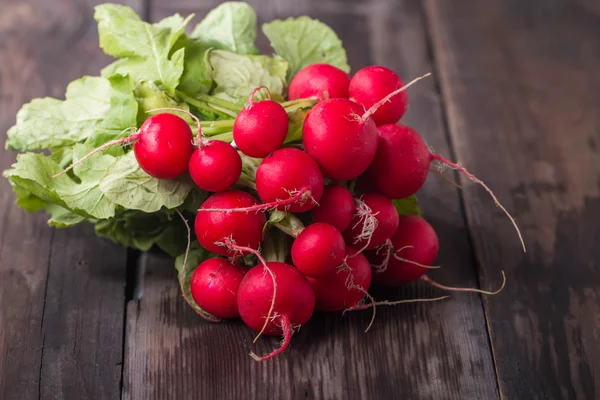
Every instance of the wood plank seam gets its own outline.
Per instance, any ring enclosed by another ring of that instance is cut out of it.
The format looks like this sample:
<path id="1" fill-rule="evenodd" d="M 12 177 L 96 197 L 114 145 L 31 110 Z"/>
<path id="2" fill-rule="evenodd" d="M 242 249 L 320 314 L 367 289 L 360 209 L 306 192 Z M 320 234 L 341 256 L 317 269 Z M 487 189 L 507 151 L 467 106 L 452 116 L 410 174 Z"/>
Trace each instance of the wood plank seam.
<path id="1" fill-rule="evenodd" d="M 427 52 L 432 68 L 432 77 L 434 89 L 440 100 L 440 106 L 442 113 L 442 122 L 445 137 L 449 145 L 449 155 L 453 160 L 457 160 L 454 142 L 450 133 L 449 118 L 446 105 L 447 100 L 440 82 L 438 71 L 440 70 L 439 61 L 435 55 L 435 52 L 431 29 L 431 22 L 428 16 L 423 2 L 419 2 L 419 8 L 424 24 L 425 39 Z M 475 250 L 472 234 L 467 215 L 464 194 L 462 190 L 457 188 L 460 208 L 465 225 L 471 258 L 474 262 L 473 264 L 477 286 L 481 289 L 481 284 L 479 271 L 480 261 L 479 257 Z M 498 398 L 501 398 L 500 382 L 498 372 L 498 368 L 493 343 L 491 337 L 491 329 L 489 316 L 487 312 L 482 294 L 478 294 L 486 325 L 487 340 L 493 364 L 493 368 Z M 460 182 L 459 173 L 454 170 L 452 171 L 455 182 Z"/>
<path id="2" fill-rule="evenodd" d="M 40 332 L 42 336 L 42 344 L 40 352 L 40 360 L 38 376 L 38 399 L 42 399 L 42 383 L 44 354 L 46 335 L 44 332 L 44 318 L 46 309 L 48 289 L 49 283 L 51 263 L 52 257 L 53 245 L 55 234 L 55 228 L 52 228 L 50 243 L 47 260 L 47 269 L 46 273 L 44 293 L 44 297 L 41 315 Z"/>

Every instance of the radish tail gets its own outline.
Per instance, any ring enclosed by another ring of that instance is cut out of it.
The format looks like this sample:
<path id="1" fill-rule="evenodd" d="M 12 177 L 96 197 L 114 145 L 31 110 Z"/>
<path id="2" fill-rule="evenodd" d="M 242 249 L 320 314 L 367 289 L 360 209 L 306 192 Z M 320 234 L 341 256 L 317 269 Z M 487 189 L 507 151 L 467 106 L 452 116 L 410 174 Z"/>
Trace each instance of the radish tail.
<path id="1" fill-rule="evenodd" d="M 521 233 L 517 225 L 515 220 L 512 216 L 506 209 L 499 201 L 493 192 L 485 183 L 469 172 L 463 167 L 457 164 L 450 161 L 439 155 L 435 154 L 431 154 L 431 158 L 437 160 L 462 173 L 466 176 L 472 181 L 481 185 L 490 195 L 494 201 L 497 206 L 507 215 L 516 230 L 524 252 L 526 252 L 526 247 Z"/>
<path id="2" fill-rule="evenodd" d="M 293 204 L 298 203 L 302 204 L 309 200 L 317 203 L 312 196 L 309 188 L 305 187 L 298 191 L 288 199 L 254 205 L 255 206 L 228 209 L 212 208 L 202 208 L 197 211 L 200 212 L 262 212 L 281 207 L 286 207 Z"/>
<path id="3" fill-rule="evenodd" d="M 110 141 L 95 149 L 78 160 L 70 165 L 65 169 L 59 173 L 52 176 L 53 179 L 59 176 L 63 175 L 76 166 L 80 164 L 95 154 L 102 151 L 114 146 L 124 144 L 128 144 L 137 140 L 140 137 L 137 135 L 132 135 L 127 137 Z"/>
<path id="4" fill-rule="evenodd" d="M 451 287 L 444 285 L 438 283 L 433 280 L 425 275 L 421 277 L 422 280 L 438 288 L 449 291 L 457 291 L 472 292 L 484 294 L 489 295 L 496 295 L 504 289 L 506 282 L 506 277 L 504 271 L 501 271 L 503 280 L 501 287 L 495 291 L 487 291 L 479 289 L 473 288 L 465 288 Z"/>
<path id="5" fill-rule="evenodd" d="M 190 228 L 188 222 L 180 211 L 176 210 L 177 213 L 180 217 L 184 223 L 187 229 L 187 245 L 182 268 L 179 274 L 178 278 L 183 297 L 190 306 L 198 315 L 207 320 L 213 322 L 220 322 L 220 319 L 202 310 L 202 311 L 196 307 L 194 301 L 187 296 L 184 287 L 184 280 L 188 257 L 191 244 L 191 233 Z"/>
<path id="6" fill-rule="evenodd" d="M 402 92 L 417 82 L 431 75 L 431 73 L 427 73 L 415 79 L 410 82 L 402 87 L 396 90 L 389 94 L 369 108 L 363 115 L 361 118 L 362 123 L 365 123 L 369 117 L 373 115 L 382 105 L 389 101 L 393 97 Z"/>
<path id="7" fill-rule="evenodd" d="M 267 263 L 258 250 L 253 249 L 249 247 L 239 246 L 233 242 L 230 238 L 225 238 L 222 244 L 228 248 L 240 252 L 246 252 L 254 254 L 258 259 L 265 269 L 270 275 L 273 283 L 273 294 L 271 303 L 270 308 L 265 319 L 265 322 L 257 336 L 254 338 L 253 342 L 256 342 L 262 334 L 266 328 L 273 314 L 275 303 L 277 290 L 277 286 L 275 276 L 273 272 L 267 265 Z"/>
<path id="8" fill-rule="evenodd" d="M 273 358 L 287 349 L 290 343 L 292 335 L 292 329 L 290 321 L 288 316 L 285 315 L 280 318 L 281 327 L 283 332 L 283 339 L 279 348 L 276 349 L 267 355 L 261 356 L 256 355 L 254 352 L 250 352 L 250 356 L 256 361 L 264 361 Z"/>

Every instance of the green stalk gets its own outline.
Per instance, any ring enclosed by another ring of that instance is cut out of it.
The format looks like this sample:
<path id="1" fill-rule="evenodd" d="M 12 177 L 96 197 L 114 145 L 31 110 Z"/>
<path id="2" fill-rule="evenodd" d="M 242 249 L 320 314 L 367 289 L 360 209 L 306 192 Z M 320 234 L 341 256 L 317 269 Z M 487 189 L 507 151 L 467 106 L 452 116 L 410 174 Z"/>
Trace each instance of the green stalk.
<path id="1" fill-rule="evenodd" d="M 236 114 L 230 112 L 226 112 L 212 107 L 207 103 L 193 98 L 181 92 L 177 91 L 177 95 L 183 100 L 197 109 L 202 110 L 206 112 L 215 113 L 224 118 L 225 119 L 230 119 L 231 117 L 235 118 Z"/>
<path id="2" fill-rule="evenodd" d="M 211 128 L 213 127 L 218 128 L 216 127 L 223 128 L 227 128 L 231 129 L 232 128 L 234 124 L 234 120 L 223 120 L 219 121 L 201 121 L 201 126 L 204 128 Z"/>
<path id="3" fill-rule="evenodd" d="M 297 110 L 299 108 L 313 107 L 317 102 L 317 100 L 312 98 L 300 98 L 302 99 L 298 99 L 280 103 L 286 110 L 286 112 L 289 112 Z"/>
<path id="4" fill-rule="evenodd" d="M 204 133 L 207 138 L 210 137 L 211 140 L 217 140 L 224 141 L 229 143 L 233 141 L 233 135 L 232 131 L 212 135 Z"/>
<path id="5" fill-rule="evenodd" d="M 213 104 L 218 106 L 229 110 L 238 113 L 242 110 L 244 106 L 237 103 L 235 103 L 222 99 L 208 95 L 204 94 L 197 95 L 197 99 L 205 102 L 209 104 Z"/>

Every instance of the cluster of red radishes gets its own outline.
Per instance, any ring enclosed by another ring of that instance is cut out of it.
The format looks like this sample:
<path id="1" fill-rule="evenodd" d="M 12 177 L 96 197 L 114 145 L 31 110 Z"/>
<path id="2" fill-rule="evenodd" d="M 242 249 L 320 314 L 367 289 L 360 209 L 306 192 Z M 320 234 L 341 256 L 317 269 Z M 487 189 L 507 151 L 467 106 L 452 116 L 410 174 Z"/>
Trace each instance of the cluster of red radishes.
<path id="1" fill-rule="evenodd" d="M 187 170 L 198 187 L 213 194 L 202 204 L 195 218 L 195 234 L 201 246 L 223 258 L 211 258 L 197 265 L 191 280 L 191 295 L 199 307 L 218 319 L 240 317 L 252 329 L 264 335 L 284 335 L 282 346 L 270 354 L 260 357 L 253 355 L 258 361 L 270 358 L 287 348 L 294 329 L 306 323 L 315 311 L 342 311 L 373 307 L 377 304 L 368 292 L 372 281 L 380 285 L 397 287 L 421 278 L 443 288 L 424 275 L 438 254 L 438 238 L 430 224 L 419 216 L 398 214 L 392 199 L 402 199 L 415 194 L 424 183 L 432 161 L 441 162 L 466 174 L 470 179 L 480 182 L 460 166 L 430 152 L 425 142 L 414 129 L 397 123 L 406 112 L 408 100 L 403 82 L 392 70 L 379 66 L 369 66 L 351 76 L 332 65 L 316 64 L 302 69 L 289 84 L 289 99 L 314 98 L 317 102 L 307 115 L 302 128 L 302 146 L 283 147 L 288 131 L 288 117 L 283 105 L 270 99 L 254 101 L 255 89 L 245 107 L 236 117 L 233 128 L 234 143 L 203 139 L 199 122 L 197 143 L 193 144 L 193 134 L 186 121 L 170 112 L 149 117 L 137 133 L 120 142 L 132 142 L 137 162 L 148 174 L 161 179 L 173 179 Z M 294 238 L 288 263 L 265 261 L 260 252 L 267 211 L 285 211 L 298 220 L 300 228 L 281 230 Z M 249 165 L 253 188 L 246 191 L 232 188 L 240 179 L 244 165 Z M 239 262 L 240 257 L 255 254 L 257 265 L 249 270 Z"/>

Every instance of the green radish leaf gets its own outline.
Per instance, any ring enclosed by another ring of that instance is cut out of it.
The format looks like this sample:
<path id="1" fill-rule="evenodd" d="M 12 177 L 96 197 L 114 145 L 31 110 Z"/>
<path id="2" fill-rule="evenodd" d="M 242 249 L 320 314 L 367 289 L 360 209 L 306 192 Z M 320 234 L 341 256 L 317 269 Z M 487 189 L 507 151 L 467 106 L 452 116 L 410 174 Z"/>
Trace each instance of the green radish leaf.
<path id="1" fill-rule="evenodd" d="M 115 204 L 105 197 L 98 188 L 99 182 L 106 172 L 106 168 L 114 162 L 114 158 L 108 155 L 96 154 L 84 163 L 75 168 L 75 174 L 80 174 L 83 183 L 77 183 L 67 175 L 63 175 L 53 178 L 51 177 L 61 171 L 58 165 L 49 157 L 42 154 L 25 153 L 18 155 L 16 163 L 8 170 L 3 173 L 14 185 L 47 203 L 57 205 L 79 215 L 88 218 L 109 218 L 115 214 Z M 82 146 L 75 149 L 81 151 Z"/>
<path id="2" fill-rule="evenodd" d="M 289 64 L 283 59 L 264 56 L 240 55 L 228 51 L 218 50 L 212 50 L 209 57 L 213 72 L 213 79 L 216 84 L 213 94 L 224 93 L 231 98 L 246 102 L 253 89 L 259 86 L 266 86 L 270 91 L 273 99 L 282 99 L 284 88 L 286 84 L 286 72 Z M 256 99 L 266 98 L 266 91 L 256 94 Z"/>
<path id="3" fill-rule="evenodd" d="M 109 167 L 100 183 L 100 189 L 105 196 L 118 205 L 131 210 L 138 210 L 150 213 L 158 211 L 163 207 L 173 209 L 183 204 L 189 192 L 193 189 L 194 185 L 188 177 L 171 180 L 164 180 L 153 178 L 141 169 L 132 151 L 127 154 L 118 158 L 116 162 Z"/>
<path id="4" fill-rule="evenodd" d="M 13 189 L 16 195 L 16 203 L 22 208 L 29 212 L 36 212 L 44 209 L 50 216 L 48 223 L 51 226 L 61 228 L 73 226 L 85 221 L 85 218 L 66 209 L 57 205 L 48 203 L 19 186 L 13 185 Z"/>
<path id="5" fill-rule="evenodd" d="M 199 94 L 208 94 L 212 88 L 213 83 L 211 66 L 208 58 L 211 48 L 198 40 L 195 40 L 184 35 L 182 35 L 174 48 L 185 47 L 184 69 L 177 89 L 193 97 Z"/>
<path id="6" fill-rule="evenodd" d="M 311 108 L 299 108 L 292 111 L 288 113 L 288 132 L 284 143 L 290 143 L 297 142 L 302 140 L 302 130 L 304 121 L 309 112 Z"/>
<path id="7" fill-rule="evenodd" d="M 137 117 L 139 126 L 150 116 L 159 113 L 166 111 L 158 111 L 150 113 L 148 111 L 160 108 L 174 108 L 189 111 L 189 107 L 186 103 L 177 101 L 159 88 L 155 83 L 142 81 L 137 84 L 134 91 L 135 97 L 138 103 L 139 110 Z M 182 112 L 172 112 L 187 121 L 191 126 L 196 127 L 196 122 L 188 115 Z"/>
<path id="8" fill-rule="evenodd" d="M 142 251 L 147 251 L 158 241 L 163 234 L 168 223 L 168 217 L 165 212 L 149 213 L 128 210 L 121 212 L 113 218 L 98 221 L 95 225 L 96 234 L 111 240 L 116 243 L 126 247 L 132 247 Z"/>
<path id="9" fill-rule="evenodd" d="M 21 108 L 17 115 L 16 125 L 9 129 L 5 147 L 14 150 L 23 151 L 40 150 L 46 148 L 57 148 L 83 141 L 94 135 L 99 131 L 119 134 L 122 130 L 131 126 L 132 121 L 131 116 L 136 114 L 137 106 L 133 97 L 123 98 L 121 77 L 110 80 L 98 77 L 83 77 L 68 85 L 66 93 L 66 100 L 62 101 L 52 98 L 35 99 Z M 111 83 L 116 85 L 112 88 Z"/>
<path id="10" fill-rule="evenodd" d="M 83 222 L 85 218 L 66 209 L 54 204 L 50 204 L 46 206 L 46 210 L 50 216 L 48 223 L 50 226 L 58 228 L 64 228 L 73 226 Z"/>
<path id="11" fill-rule="evenodd" d="M 208 193 L 196 187 L 190 192 L 181 207 L 182 210 L 191 212 L 191 213 L 195 214 L 198 210 L 203 202 L 208 198 Z"/>
<path id="12" fill-rule="evenodd" d="M 181 35 L 192 16 L 185 19 L 176 14 L 155 24 L 150 24 L 142 21 L 130 7 L 113 4 L 103 4 L 96 7 L 94 17 L 98 23 L 100 46 L 106 54 L 121 59 L 106 67 L 102 72 L 103 76 L 110 76 L 116 74 L 129 75 L 138 80 L 144 80 L 158 82 L 167 89 L 170 94 L 174 94 L 184 69 L 184 49 L 180 49 L 171 54 L 171 50 Z"/>
<path id="13" fill-rule="evenodd" d="M 396 199 L 392 201 L 397 210 L 400 215 L 415 215 L 420 216 L 421 214 L 418 202 L 417 197 L 413 195 L 403 199 Z"/>
<path id="14" fill-rule="evenodd" d="M 112 217 L 115 212 L 115 204 L 105 196 L 99 188 L 99 184 L 101 180 L 105 175 L 110 165 L 114 164 L 116 159 L 110 155 L 102 154 L 95 154 L 82 163 L 74 167 L 73 171 L 82 183 L 76 184 L 71 184 L 66 188 L 57 187 L 57 192 L 69 207 L 84 210 L 90 215 L 96 218 L 102 219 Z M 93 150 L 92 146 L 86 146 L 82 144 L 78 144 L 74 147 L 73 154 L 74 161 L 78 160 Z"/>
<path id="15" fill-rule="evenodd" d="M 257 33 L 257 17 L 253 8 L 245 2 L 225 2 L 209 12 L 206 16 L 194 29 L 192 36 L 208 46 L 215 48 L 229 51 L 240 54 L 257 54 L 259 53 L 255 46 L 255 42 Z"/>
<path id="16" fill-rule="evenodd" d="M 276 54 L 289 62 L 290 70 L 288 75 L 290 79 L 301 69 L 306 66 L 317 63 L 324 63 L 333 65 L 347 72 L 351 71 L 347 61 L 347 57 L 341 41 L 333 30 L 328 26 L 320 21 L 304 16 L 297 18 L 289 18 L 285 20 L 275 20 L 262 26 L 262 30 L 269 40 Z"/>
<path id="17" fill-rule="evenodd" d="M 16 204 L 20 207 L 29 212 L 36 212 L 41 210 L 45 208 L 47 204 L 44 200 L 38 197 L 26 190 L 22 187 L 14 185 L 11 180 L 9 181 L 16 196 Z"/>
<path id="18" fill-rule="evenodd" d="M 175 261 L 175 267 L 178 272 L 178 278 L 184 297 L 190 306 L 199 314 L 204 318 L 218 323 L 219 319 L 201 309 L 195 302 L 191 294 L 190 282 L 193 274 L 198 265 L 203 261 L 217 256 L 200 247 L 200 245 L 195 241 L 191 244 L 186 263 L 184 267 L 185 253 L 178 256 Z"/>

